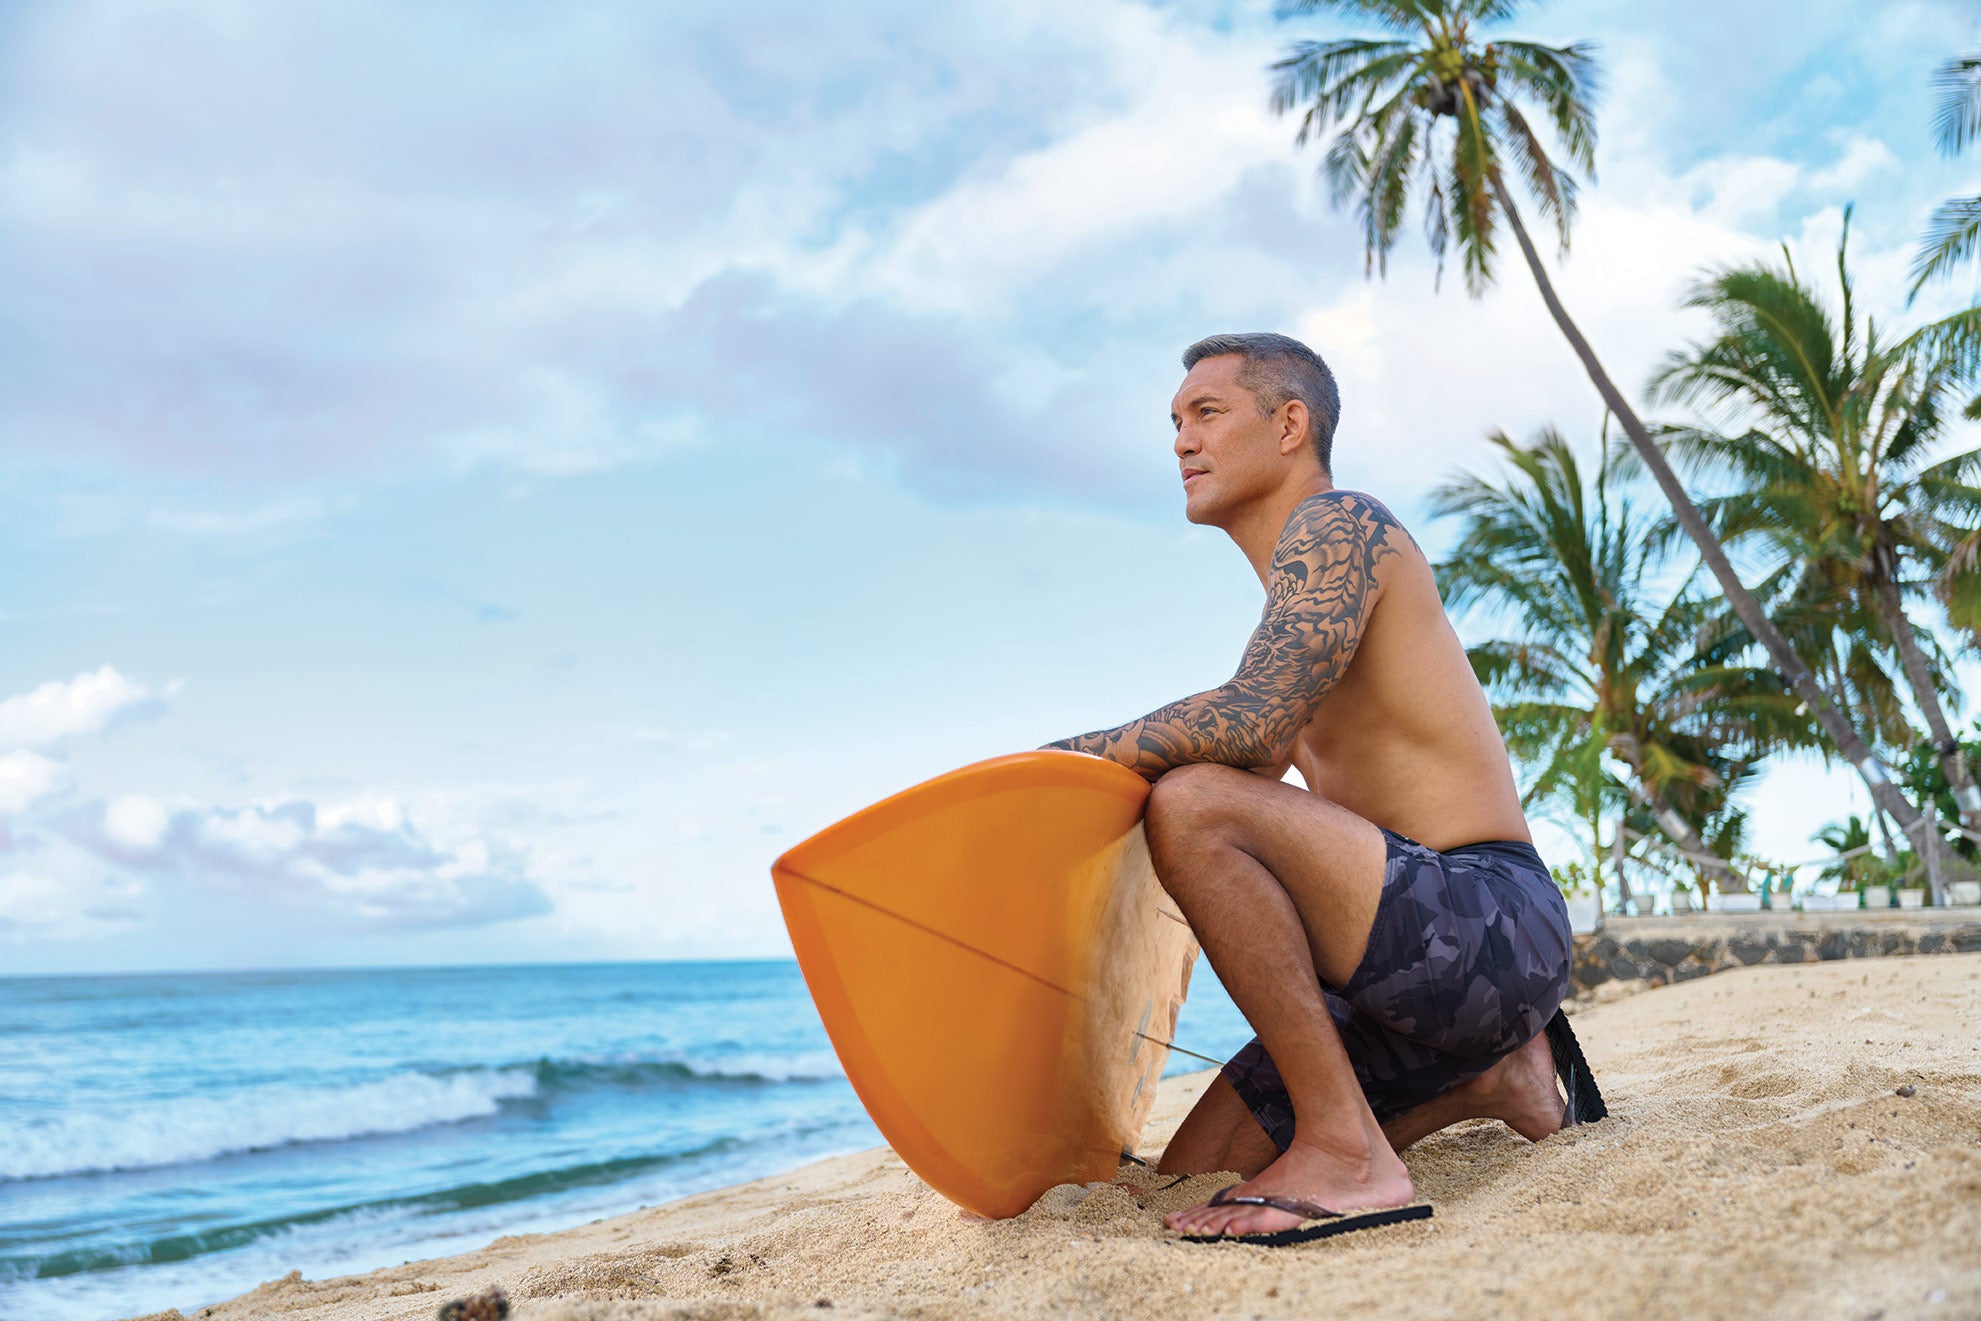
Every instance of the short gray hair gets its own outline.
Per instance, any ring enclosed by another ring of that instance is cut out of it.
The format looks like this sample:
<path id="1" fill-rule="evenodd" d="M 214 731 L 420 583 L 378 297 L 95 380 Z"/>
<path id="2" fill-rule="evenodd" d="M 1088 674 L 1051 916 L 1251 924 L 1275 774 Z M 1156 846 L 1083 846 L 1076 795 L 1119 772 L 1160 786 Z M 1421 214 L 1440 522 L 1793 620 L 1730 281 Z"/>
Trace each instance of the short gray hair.
<path id="1" fill-rule="evenodd" d="M 1254 394 L 1262 416 L 1269 416 L 1288 401 L 1299 399 L 1310 414 L 1309 435 L 1324 471 L 1331 473 L 1331 450 L 1340 410 L 1339 393 L 1334 376 L 1319 355 L 1302 342 L 1278 333 L 1217 334 L 1198 341 L 1185 350 L 1181 361 L 1187 371 L 1206 358 L 1238 354 L 1243 360 L 1236 382 Z"/>

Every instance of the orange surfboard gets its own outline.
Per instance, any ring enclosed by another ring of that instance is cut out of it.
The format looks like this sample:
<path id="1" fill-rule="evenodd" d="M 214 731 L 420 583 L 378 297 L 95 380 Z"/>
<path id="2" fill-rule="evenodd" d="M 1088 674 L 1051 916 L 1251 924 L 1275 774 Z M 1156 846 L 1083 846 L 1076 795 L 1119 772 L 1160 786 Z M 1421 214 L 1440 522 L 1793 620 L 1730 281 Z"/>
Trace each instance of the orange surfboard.
<path id="1" fill-rule="evenodd" d="M 774 881 L 799 964 L 848 1078 L 884 1137 L 905 1163 L 935 1189 L 970 1211 L 997 1219 L 1018 1214 L 1055 1184 L 1113 1179 L 1121 1152 L 1133 1149 L 1151 1107 L 1197 951 L 1190 928 L 1156 881 L 1140 823 L 1150 787 L 1137 773 L 1099 758 L 1054 749 L 995 758 L 937 777 L 855 814 L 791 849 L 773 864 Z"/>

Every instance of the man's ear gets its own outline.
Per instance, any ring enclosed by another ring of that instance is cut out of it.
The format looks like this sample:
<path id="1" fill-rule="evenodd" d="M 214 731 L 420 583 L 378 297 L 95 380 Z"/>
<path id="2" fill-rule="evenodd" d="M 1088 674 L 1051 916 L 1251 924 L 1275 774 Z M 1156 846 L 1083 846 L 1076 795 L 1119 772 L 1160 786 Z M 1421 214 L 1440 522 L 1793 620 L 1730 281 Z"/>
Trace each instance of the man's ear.
<path id="1" fill-rule="evenodd" d="M 1281 434 L 1278 444 L 1282 455 L 1290 454 L 1306 444 L 1312 415 L 1304 402 L 1296 398 L 1283 405 L 1284 415 Z"/>

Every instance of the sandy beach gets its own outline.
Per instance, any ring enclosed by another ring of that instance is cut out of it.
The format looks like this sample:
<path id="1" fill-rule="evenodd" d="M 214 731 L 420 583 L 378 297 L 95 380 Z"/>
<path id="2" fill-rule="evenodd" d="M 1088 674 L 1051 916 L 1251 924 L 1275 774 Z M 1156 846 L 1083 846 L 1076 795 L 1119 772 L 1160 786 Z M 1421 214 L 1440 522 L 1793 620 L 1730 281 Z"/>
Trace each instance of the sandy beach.
<path id="1" fill-rule="evenodd" d="M 502 1238 L 478 1252 L 326 1281 L 286 1277 L 196 1314 L 203 1321 L 365 1321 L 432 1316 L 443 1301 L 500 1284 L 526 1321 L 819 1316 L 1007 1317 L 1032 1315 L 1306 1317 L 1981 1317 L 1981 992 L 1981 954 L 1750 968 L 1582 1007 L 1576 1028 L 1613 1108 L 1610 1119 L 1531 1145 L 1491 1121 L 1463 1125 L 1430 1138 L 1406 1155 L 1419 1191 L 1436 1205 L 1435 1220 L 1284 1250 L 1182 1244 L 1160 1226 L 1161 1213 L 1198 1201 L 1229 1179 L 1211 1174 L 1147 1195 L 1109 1186 L 1057 1188 L 1009 1222 L 978 1221 L 932 1193 L 882 1149 L 553 1234 Z M 1171 1079 L 1141 1151 L 1153 1159 L 1210 1074 Z M 1123 1178 L 1148 1184 L 1154 1177 L 1129 1165 Z"/>

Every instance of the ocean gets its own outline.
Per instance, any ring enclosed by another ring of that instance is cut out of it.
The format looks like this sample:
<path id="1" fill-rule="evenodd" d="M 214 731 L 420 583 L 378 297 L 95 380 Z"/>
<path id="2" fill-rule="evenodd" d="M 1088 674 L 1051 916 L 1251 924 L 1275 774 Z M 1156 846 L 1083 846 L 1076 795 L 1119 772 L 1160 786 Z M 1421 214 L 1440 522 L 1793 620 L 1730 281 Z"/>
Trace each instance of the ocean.
<path id="1" fill-rule="evenodd" d="M 176 1307 L 188 1314 L 296 1269 L 317 1279 L 473 1249 L 505 1233 L 553 1231 L 881 1143 L 839 1067 L 794 962 L 759 961 L 0 978 L 0 1317 L 10 1321 L 98 1321 Z M 1176 1043 L 1221 1059 L 1250 1037 L 1243 1020 L 1201 959 Z M 1169 1073 L 1206 1067 L 1173 1053 Z"/>

